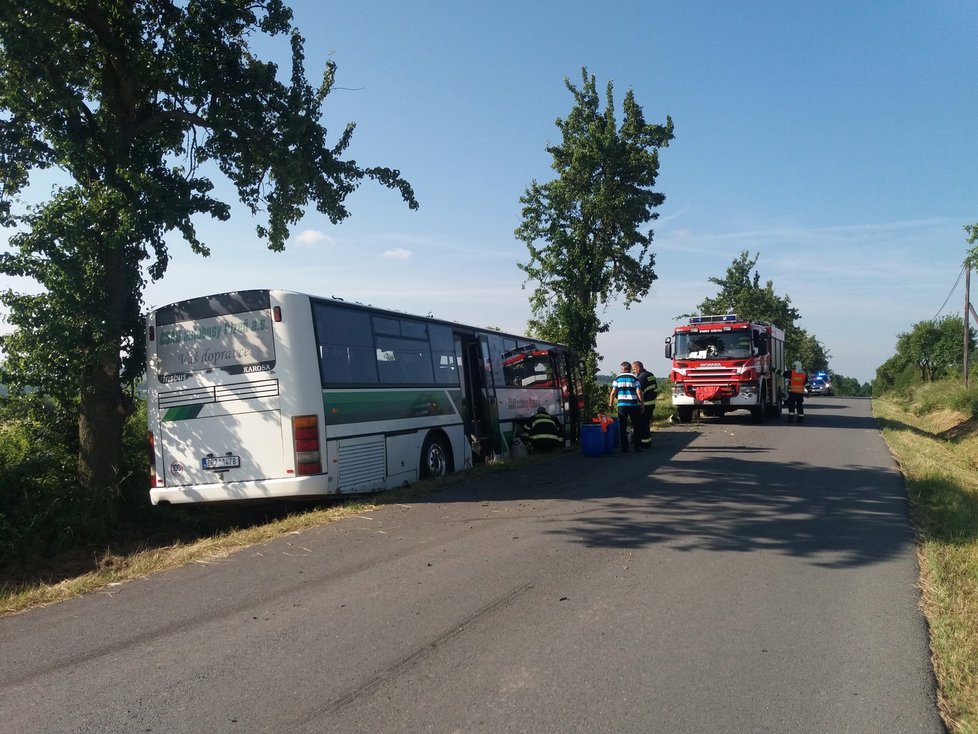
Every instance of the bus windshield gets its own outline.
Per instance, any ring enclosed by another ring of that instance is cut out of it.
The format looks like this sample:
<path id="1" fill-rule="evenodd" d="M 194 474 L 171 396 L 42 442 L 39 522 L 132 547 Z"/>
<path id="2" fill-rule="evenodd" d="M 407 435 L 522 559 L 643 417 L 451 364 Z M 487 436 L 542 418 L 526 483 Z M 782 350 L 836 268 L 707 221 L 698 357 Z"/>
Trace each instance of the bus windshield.
<path id="1" fill-rule="evenodd" d="M 534 350 L 509 352 L 503 355 L 503 361 L 504 381 L 507 386 L 548 388 L 553 387 L 555 383 L 550 355 L 548 351 Z"/>
<path id="2" fill-rule="evenodd" d="M 688 360 L 727 359 L 750 358 L 752 354 L 750 329 L 743 328 L 730 331 L 713 331 L 696 333 L 680 332 L 675 335 L 675 359 Z"/>

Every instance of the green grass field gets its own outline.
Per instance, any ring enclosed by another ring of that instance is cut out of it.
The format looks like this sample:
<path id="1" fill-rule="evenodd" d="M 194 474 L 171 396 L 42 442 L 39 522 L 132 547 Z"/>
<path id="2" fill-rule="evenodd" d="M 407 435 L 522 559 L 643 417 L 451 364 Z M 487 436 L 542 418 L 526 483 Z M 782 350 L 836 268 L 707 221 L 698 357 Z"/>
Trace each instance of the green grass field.
<path id="1" fill-rule="evenodd" d="M 933 664 L 938 682 L 939 706 L 950 731 L 978 734 L 978 434 L 973 398 L 963 391 L 944 385 L 919 389 L 911 400 L 877 399 L 873 407 L 888 445 L 904 473 L 918 533 L 923 608 L 929 624 Z"/>

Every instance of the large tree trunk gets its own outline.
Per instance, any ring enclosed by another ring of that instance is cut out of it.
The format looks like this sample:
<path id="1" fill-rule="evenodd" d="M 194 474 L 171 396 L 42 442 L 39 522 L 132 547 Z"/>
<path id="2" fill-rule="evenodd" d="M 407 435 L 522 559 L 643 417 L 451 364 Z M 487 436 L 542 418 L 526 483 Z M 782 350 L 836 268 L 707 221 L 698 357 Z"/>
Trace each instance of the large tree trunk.
<path id="1" fill-rule="evenodd" d="M 120 380 L 122 336 L 132 299 L 127 296 L 132 285 L 126 277 L 125 246 L 107 247 L 101 253 L 103 259 L 105 291 L 99 295 L 98 313 L 102 320 L 102 329 L 92 343 L 88 358 L 83 361 L 78 426 L 79 432 L 78 479 L 82 487 L 88 491 L 93 508 L 109 522 L 114 520 L 119 505 L 124 425 L 129 411 Z"/>
<path id="2" fill-rule="evenodd" d="M 122 439 L 127 410 L 119 378 L 118 363 L 106 361 L 91 368 L 83 378 L 78 426 L 79 434 L 78 477 L 80 485 L 87 490 L 93 506 L 105 513 L 107 522 L 113 519 L 119 496 L 120 469 L 122 465 Z"/>

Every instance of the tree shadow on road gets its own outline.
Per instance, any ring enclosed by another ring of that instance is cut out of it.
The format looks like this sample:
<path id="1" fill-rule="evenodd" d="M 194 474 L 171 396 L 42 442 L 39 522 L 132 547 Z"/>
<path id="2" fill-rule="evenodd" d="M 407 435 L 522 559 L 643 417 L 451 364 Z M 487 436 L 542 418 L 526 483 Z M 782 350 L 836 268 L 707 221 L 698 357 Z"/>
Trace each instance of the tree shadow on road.
<path id="1" fill-rule="evenodd" d="M 774 477 L 770 464 L 732 454 L 657 467 L 623 496 L 624 506 L 581 518 L 555 533 L 581 538 L 595 546 L 630 548 L 659 544 L 681 551 L 745 552 L 773 552 L 808 559 L 817 566 L 844 567 L 878 563 L 905 552 L 914 542 L 905 490 L 899 475 L 870 467 L 824 468 L 798 463 L 780 465 Z"/>
<path id="2" fill-rule="evenodd" d="M 701 432 L 683 427 L 656 433 L 657 448 L 645 453 L 592 458 L 578 454 L 514 471 L 511 476 L 482 477 L 414 501 L 453 502 L 486 502 L 564 500 L 587 505 L 571 512 L 543 502 L 537 516 L 546 521 L 548 511 L 562 520 L 546 532 L 593 546 L 624 549 L 661 545 L 683 552 L 703 551 L 732 553 L 771 552 L 803 558 L 818 566 L 838 568 L 880 563 L 905 552 L 915 544 L 905 485 L 898 470 L 856 465 L 829 467 L 800 462 L 776 463 L 766 457 L 771 448 L 745 445 L 698 445 Z M 875 420 L 850 415 L 847 420 L 861 427 L 876 426 Z"/>

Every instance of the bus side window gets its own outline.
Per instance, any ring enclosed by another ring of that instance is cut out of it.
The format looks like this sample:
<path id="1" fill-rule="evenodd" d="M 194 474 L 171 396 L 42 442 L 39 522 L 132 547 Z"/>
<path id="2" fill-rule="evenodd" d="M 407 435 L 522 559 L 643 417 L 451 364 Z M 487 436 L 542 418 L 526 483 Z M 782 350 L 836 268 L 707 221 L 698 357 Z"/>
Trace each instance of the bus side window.
<path id="1" fill-rule="evenodd" d="M 501 335 L 495 333 L 480 337 L 488 343 L 490 363 L 487 365 L 486 384 L 490 384 L 500 387 L 505 387 L 506 384 L 504 374 L 502 356 L 505 352 L 504 341 Z M 491 374 L 492 379 L 489 378 Z"/>
<path id="2" fill-rule="evenodd" d="M 372 384 L 378 381 L 376 360 L 369 314 L 356 310 L 324 304 L 316 304 L 313 312 L 316 336 L 319 348 L 322 384 Z"/>
<path id="3" fill-rule="evenodd" d="M 383 384 L 422 384 L 429 385 L 434 382 L 429 344 L 427 339 L 421 340 L 378 336 L 376 354 L 377 364 Z"/>
<path id="4" fill-rule="evenodd" d="M 376 351 L 377 366 L 380 382 L 384 384 L 394 384 L 406 382 L 403 372 L 403 367 L 397 359 L 393 350 L 381 348 L 379 345 Z"/>
<path id="5" fill-rule="evenodd" d="M 429 328 L 432 361 L 434 370 L 434 379 L 436 384 L 459 385 L 460 380 L 453 335 L 451 328 L 446 326 L 433 324 Z"/>

